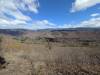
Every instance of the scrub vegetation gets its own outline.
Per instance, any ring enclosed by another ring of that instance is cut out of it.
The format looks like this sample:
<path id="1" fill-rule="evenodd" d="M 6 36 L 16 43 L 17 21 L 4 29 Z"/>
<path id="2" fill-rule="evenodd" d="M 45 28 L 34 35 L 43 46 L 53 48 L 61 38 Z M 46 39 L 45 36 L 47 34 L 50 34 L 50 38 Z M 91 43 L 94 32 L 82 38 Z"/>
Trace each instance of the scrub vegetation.
<path id="1" fill-rule="evenodd" d="M 99 40 L 100 34 L 99 36 L 100 32 L 84 32 L 86 31 L 82 32 L 64 31 L 52 31 L 54 32 L 48 31 L 34 31 L 36 32 L 29 31 L 25 31 L 25 33 L 24 34 L 15 36 L 16 35 L 6 34 L 0 33 L 0 75 L 100 75 L 100 38 Z M 84 35 L 87 34 L 89 35 Z"/>

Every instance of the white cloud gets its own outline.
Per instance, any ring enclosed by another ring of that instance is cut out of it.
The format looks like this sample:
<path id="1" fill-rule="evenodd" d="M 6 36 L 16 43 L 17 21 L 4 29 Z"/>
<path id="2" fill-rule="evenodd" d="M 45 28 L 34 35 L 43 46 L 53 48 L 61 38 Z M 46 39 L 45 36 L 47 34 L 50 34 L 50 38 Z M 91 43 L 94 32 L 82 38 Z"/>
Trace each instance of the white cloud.
<path id="1" fill-rule="evenodd" d="M 86 21 L 80 22 L 82 23 L 78 26 L 85 27 L 100 27 L 100 17 L 96 18 L 92 18 Z"/>
<path id="2" fill-rule="evenodd" d="M 6 9 L 13 11 L 15 11 L 19 9 L 25 11 L 31 11 L 35 13 L 39 12 L 38 11 L 39 3 L 37 0 L 0 0 L 0 5 L 1 11 L 4 11 Z"/>
<path id="3" fill-rule="evenodd" d="M 90 7 L 95 6 L 95 5 L 100 3 L 100 0 L 75 0 L 75 1 L 72 5 L 71 13 L 72 12 L 74 12 L 86 9 Z"/>
<path id="4" fill-rule="evenodd" d="M 97 17 L 100 16 L 100 13 L 95 13 L 90 15 L 93 17 Z"/>
<path id="5" fill-rule="evenodd" d="M 29 20 L 30 19 L 29 16 L 27 16 L 24 14 L 21 11 L 31 11 L 35 13 L 38 13 L 38 7 L 39 7 L 39 4 L 37 0 L 0 0 L 0 18 L 8 18 L 5 16 L 5 12 L 6 14 L 10 15 L 16 18 L 16 19 L 20 19 L 20 20 Z M 20 11 L 20 10 L 22 10 Z M 26 6 L 25 6 L 26 5 Z M 23 7 L 22 6 L 23 6 Z"/>
<path id="6" fill-rule="evenodd" d="M 38 13 L 38 10 L 39 4 L 38 0 L 16 0 L 15 2 L 17 3 L 15 3 L 18 8 L 22 10 L 36 12 L 34 13 Z"/>
<path id="7" fill-rule="evenodd" d="M 34 13 L 38 13 L 38 10 L 39 4 L 38 0 L 0 0 L 0 28 L 29 28 L 28 25 L 29 27 L 29 22 L 28 24 L 29 20 L 31 23 L 32 19 L 31 20 L 30 16 L 28 16 L 22 12 L 29 12 L 29 11 Z M 44 21 L 46 23 L 49 21 Z M 33 24 L 32 22 L 31 24 Z"/>
<path id="8" fill-rule="evenodd" d="M 36 0 L 0 0 L 0 28 L 11 28 L 9 29 L 18 28 L 33 29 L 40 29 L 51 28 L 55 28 L 56 26 L 57 25 L 50 22 L 47 20 L 40 20 L 34 21 L 29 17 L 31 16 L 28 16 L 21 11 L 28 12 L 29 12 L 29 11 L 34 13 L 38 13 L 39 2 Z"/>
<path id="9" fill-rule="evenodd" d="M 63 24 L 65 25 L 61 25 L 57 28 L 75 28 L 77 26 L 70 24 Z"/>
<path id="10" fill-rule="evenodd" d="M 73 24 L 68 24 L 60 25 L 60 26 L 48 21 L 49 20 L 44 19 L 46 20 L 40 20 L 34 21 L 30 18 L 31 17 L 26 15 L 21 11 L 30 11 L 34 13 L 38 13 L 39 2 L 36 0 L 0 0 L 0 28 L 18 28 L 33 29 L 39 29 L 54 28 L 68 28 L 83 27 L 100 27 L 100 17 L 94 17 L 99 15 L 99 13 L 92 14 L 91 16 L 94 16 L 92 18 L 86 21 L 81 22 L 80 24 L 72 25 Z M 85 1 L 81 0 L 80 1 L 79 0 L 76 0 L 75 4 L 74 2 L 75 7 L 73 6 L 74 9 L 72 10 L 76 11 L 84 9 L 82 8 L 86 8 L 88 7 L 87 4 L 83 7 L 82 5 L 84 5 L 84 3 L 89 3 L 86 1 L 91 1 L 89 0 L 83 0 Z M 94 2 L 96 1 L 97 2 L 96 4 L 100 1 L 96 0 Z M 14 19 L 12 18 L 13 16 L 14 18 Z M 76 2 L 78 1 L 79 1 L 80 2 Z M 20 1 L 22 2 L 19 2 Z"/>
<path id="11" fill-rule="evenodd" d="M 39 21 L 34 21 L 32 24 L 31 28 L 29 29 L 41 29 L 52 28 L 56 28 L 58 26 L 56 24 L 52 23 L 47 20 L 37 20 Z"/>
<path id="12" fill-rule="evenodd" d="M 88 20 L 85 20 L 81 22 L 78 24 L 65 24 L 59 27 L 62 28 L 71 28 L 84 27 L 100 27 L 100 17 L 95 17 Z"/>
<path id="13" fill-rule="evenodd" d="M 31 23 L 30 24 L 24 21 L 20 20 L 16 20 L 10 21 L 11 20 L 0 19 L 0 24 L 1 26 L 0 27 L 5 28 L 10 28 L 10 29 L 14 28 L 18 28 L 31 29 L 41 29 L 52 28 L 56 28 L 57 27 L 56 24 L 54 24 L 52 23 L 47 20 L 41 20 L 35 21 Z"/>
<path id="14" fill-rule="evenodd" d="M 10 27 L 8 26 L 13 26 L 17 27 L 19 25 L 24 24 L 28 24 L 24 21 L 16 20 L 11 21 L 11 20 L 0 19 L 0 26 L 5 26 Z"/>

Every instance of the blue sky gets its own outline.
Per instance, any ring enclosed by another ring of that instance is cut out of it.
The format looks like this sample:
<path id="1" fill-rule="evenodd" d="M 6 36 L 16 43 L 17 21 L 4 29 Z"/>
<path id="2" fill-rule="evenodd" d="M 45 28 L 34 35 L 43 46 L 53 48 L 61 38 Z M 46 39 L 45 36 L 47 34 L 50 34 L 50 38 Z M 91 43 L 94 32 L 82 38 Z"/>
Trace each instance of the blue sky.
<path id="1" fill-rule="evenodd" d="M 39 29 L 56 28 L 68 28 L 85 27 L 100 27 L 100 0 L 0 0 L 0 28 L 5 29 L 7 28 L 12 29 L 18 28 L 31 29 Z"/>

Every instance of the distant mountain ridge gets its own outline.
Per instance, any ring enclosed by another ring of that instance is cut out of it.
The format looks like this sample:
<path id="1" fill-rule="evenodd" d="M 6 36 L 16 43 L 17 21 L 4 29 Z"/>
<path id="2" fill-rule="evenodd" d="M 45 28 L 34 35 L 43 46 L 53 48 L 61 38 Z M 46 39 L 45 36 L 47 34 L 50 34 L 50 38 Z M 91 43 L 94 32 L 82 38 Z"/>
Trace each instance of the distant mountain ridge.
<path id="1" fill-rule="evenodd" d="M 19 32 L 32 31 L 32 32 L 37 31 L 100 31 L 100 28 L 60 28 L 54 29 L 50 28 L 52 29 L 48 28 L 50 29 L 39 29 L 35 30 L 23 29 L 0 29 L 0 33 L 4 33 L 2 32 L 6 33 L 7 31 L 9 35 L 9 32 L 15 32 L 19 31 Z"/>
<path id="2" fill-rule="evenodd" d="M 0 29 L 0 35 L 2 34 L 6 36 L 6 35 L 10 35 L 12 37 L 19 39 L 25 39 L 23 40 L 27 39 L 33 41 L 33 40 L 38 41 L 45 40 L 43 39 L 50 40 L 52 42 L 58 42 L 62 43 L 73 44 L 71 45 L 78 43 L 78 44 L 86 42 L 93 43 L 95 43 L 99 44 L 100 42 L 100 28 L 71 28 L 67 29 L 48 29 L 34 30 L 20 29 Z"/>

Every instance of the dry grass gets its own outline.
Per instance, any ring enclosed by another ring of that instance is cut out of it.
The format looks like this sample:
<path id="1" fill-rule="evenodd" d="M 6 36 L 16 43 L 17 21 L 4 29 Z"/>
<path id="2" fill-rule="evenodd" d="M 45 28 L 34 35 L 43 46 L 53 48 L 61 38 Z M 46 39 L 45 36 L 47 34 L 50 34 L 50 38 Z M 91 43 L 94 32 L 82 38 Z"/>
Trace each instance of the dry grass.
<path id="1" fill-rule="evenodd" d="M 27 43 L 22 43 L 19 41 L 12 38 L 14 37 L 8 36 L 4 36 L 3 39 L 2 44 L 2 48 L 3 56 L 7 62 L 9 62 L 5 69 L 0 70 L 0 75 L 100 75 L 100 47 L 76 47 L 60 46 L 63 44 L 59 43 L 53 43 L 46 41 L 48 42 L 36 43 L 38 44 L 34 43 L 30 44 L 26 42 Z"/>

